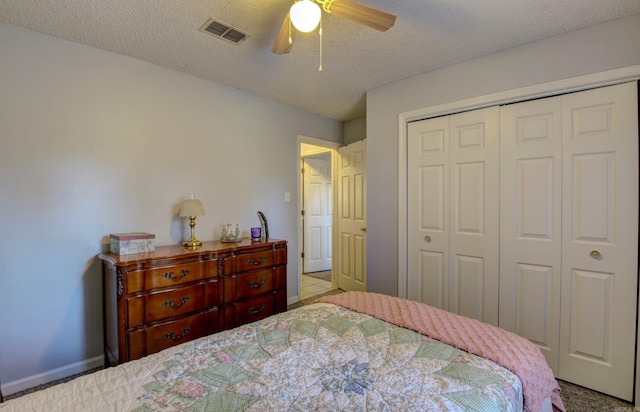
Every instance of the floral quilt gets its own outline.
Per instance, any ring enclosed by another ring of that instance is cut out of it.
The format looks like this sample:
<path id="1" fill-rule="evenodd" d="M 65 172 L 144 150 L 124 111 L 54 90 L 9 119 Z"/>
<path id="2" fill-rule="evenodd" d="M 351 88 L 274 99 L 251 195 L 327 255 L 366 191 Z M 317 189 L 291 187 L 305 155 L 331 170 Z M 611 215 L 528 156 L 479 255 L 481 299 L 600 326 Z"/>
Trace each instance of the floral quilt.
<path id="1" fill-rule="evenodd" d="M 507 411 L 522 410 L 522 386 L 517 376 L 495 363 L 370 316 L 327 303 L 318 303 L 276 315 L 258 322 L 202 338 L 114 368 L 110 368 L 0 405 L 0 410 L 39 410 L 38 405 L 46 405 L 47 409 L 73 410 L 188 411 L 399 411 L 443 410 L 452 411 Z"/>

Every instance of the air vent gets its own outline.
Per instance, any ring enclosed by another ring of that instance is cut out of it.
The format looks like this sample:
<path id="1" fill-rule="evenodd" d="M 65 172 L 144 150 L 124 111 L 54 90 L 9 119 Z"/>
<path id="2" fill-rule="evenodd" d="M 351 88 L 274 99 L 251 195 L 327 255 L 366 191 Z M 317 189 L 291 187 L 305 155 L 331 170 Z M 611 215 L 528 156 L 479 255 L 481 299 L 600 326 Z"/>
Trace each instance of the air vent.
<path id="1" fill-rule="evenodd" d="M 236 44 L 240 43 L 250 36 L 248 34 L 241 31 L 234 27 L 215 19 L 211 18 L 205 24 L 200 30 L 203 32 L 207 33 L 219 38 L 230 42 Z"/>

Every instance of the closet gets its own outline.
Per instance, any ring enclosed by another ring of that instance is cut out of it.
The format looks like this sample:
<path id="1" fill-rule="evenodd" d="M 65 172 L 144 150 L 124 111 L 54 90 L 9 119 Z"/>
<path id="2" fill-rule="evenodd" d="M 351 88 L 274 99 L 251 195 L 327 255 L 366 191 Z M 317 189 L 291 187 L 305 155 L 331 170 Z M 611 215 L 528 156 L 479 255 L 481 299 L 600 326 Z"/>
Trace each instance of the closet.
<path id="1" fill-rule="evenodd" d="M 629 400 L 633 399 L 636 332 L 638 263 L 638 84 L 634 82 L 414 122 L 408 125 L 408 192 L 407 237 L 408 297 L 461 314 L 499 325 L 531 340 L 540 348 L 558 378 Z M 483 159 L 455 155 L 455 151 L 481 152 L 485 149 L 494 154 Z M 486 245 L 479 251 L 465 248 L 466 237 Z M 459 119 L 474 119 L 460 127 Z"/>
<path id="2" fill-rule="evenodd" d="M 408 155 L 408 242 L 409 248 L 408 271 L 408 298 L 497 325 L 498 321 L 499 225 L 499 107 L 484 109 L 426 120 L 409 124 Z"/>

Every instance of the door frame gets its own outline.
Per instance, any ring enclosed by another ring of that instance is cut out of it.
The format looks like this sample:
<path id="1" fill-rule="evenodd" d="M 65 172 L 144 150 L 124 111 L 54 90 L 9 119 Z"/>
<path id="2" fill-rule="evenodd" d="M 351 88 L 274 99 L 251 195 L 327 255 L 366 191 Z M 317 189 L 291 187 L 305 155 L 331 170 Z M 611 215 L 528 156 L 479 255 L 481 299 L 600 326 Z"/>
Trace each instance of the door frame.
<path id="1" fill-rule="evenodd" d="M 332 288 L 335 288 L 337 283 L 334 271 L 338 264 L 337 247 L 337 232 L 336 228 L 338 227 L 337 216 L 337 186 L 336 182 L 338 167 L 338 156 L 337 149 L 344 144 L 319 139 L 298 134 L 296 144 L 296 160 L 297 168 L 296 179 L 298 191 L 297 202 L 297 238 L 298 252 L 296 262 L 297 293 L 294 297 L 289 298 L 288 304 L 292 304 L 300 301 L 301 293 L 301 277 L 303 265 L 302 255 L 303 245 L 302 198 L 303 193 L 302 186 L 303 184 L 301 176 L 302 162 L 301 143 L 305 143 L 323 148 L 317 152 L 322 153 L 330 152 L 331 156 L 332 207 L 332 243 L 331 247 L 332 261 Z"/>
<path id="2" fill-rule="evenodd" d="M 398 267 L 398 297 L 407 298 L 407 244 L 407 186 L 408 164 L 407 155 L 408 123 L 414 121 L 497 105 L 519 102 L 589 89 L 640 80 L 640 65 L 622 68 L 569 78 L 467 99 L 400 113 L 398 115 Z M 640 407 L 640 344 L 640 327 L 636 327 L 636 340 L 635 405 Z M 639 292 L 637 308 L 640 314 L 640 294 Z"/>

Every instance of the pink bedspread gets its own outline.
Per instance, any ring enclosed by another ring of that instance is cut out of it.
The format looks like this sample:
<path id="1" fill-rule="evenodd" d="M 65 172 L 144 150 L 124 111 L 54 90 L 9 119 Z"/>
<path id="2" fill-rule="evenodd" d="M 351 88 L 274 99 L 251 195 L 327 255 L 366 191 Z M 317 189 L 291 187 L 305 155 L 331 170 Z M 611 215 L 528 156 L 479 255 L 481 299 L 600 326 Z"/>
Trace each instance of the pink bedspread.
<path id="1" fill-rule="evenodd" d="M 412 330 L 471 353 L 491 360 L 510 370 L 519 377 L 523 385 L 524 409 L 530 412 L 538 412 L 544 399 L 550 396 L 555 410 L 565 411 L 560 395 L 560 388 L 541 351 L 529 341 L 513 333 L 485 323 L 420 303 L 386 295 L 367 292 L 347 292 L 321 298 L 316 301 L 335 304 L 388 322 Z"/>

